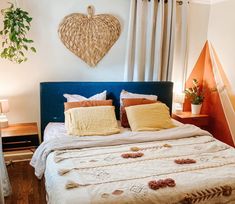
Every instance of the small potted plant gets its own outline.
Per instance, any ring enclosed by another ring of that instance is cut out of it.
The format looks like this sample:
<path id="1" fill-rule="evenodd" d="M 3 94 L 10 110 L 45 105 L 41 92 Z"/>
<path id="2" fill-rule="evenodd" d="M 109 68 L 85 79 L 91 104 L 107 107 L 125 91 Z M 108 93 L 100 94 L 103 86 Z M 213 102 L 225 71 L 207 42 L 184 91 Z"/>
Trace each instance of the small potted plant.
<path id="1" fill-rule="evenodd" d="M 192 114 L 200 114 L 201 109 L 203 101 L 204 101 L 204 91 L 200 85 L 197 79 L 193 79 L 193 87 L 189 88 L 188 87 L 185 91 L 186 98 L 189 98 L 191 103 L 191 110 Z"/>

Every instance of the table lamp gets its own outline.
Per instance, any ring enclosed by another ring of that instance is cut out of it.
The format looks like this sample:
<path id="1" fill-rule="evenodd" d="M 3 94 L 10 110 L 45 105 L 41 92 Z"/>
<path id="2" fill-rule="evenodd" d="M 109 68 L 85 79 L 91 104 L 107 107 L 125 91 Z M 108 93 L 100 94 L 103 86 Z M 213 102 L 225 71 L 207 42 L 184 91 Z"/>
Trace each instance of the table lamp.
<path id="1" fill-rule="evenodd" d="M 185 93 L 174 93 L 174 100 L 173 98 L 174 104 L 174 109 L 175 113 L 182 113 L 183 109 L 183 105 L 185 98 Z"/>
<path id="2" fill-rule="evenodd" d="M 8 120 L 5 114 L 5 113 L 9 112 L 9 103 L 7 99 L 2 99 L 4 100 L 0 100 L 0 128 L 3 128 L 8 127 Z"/>

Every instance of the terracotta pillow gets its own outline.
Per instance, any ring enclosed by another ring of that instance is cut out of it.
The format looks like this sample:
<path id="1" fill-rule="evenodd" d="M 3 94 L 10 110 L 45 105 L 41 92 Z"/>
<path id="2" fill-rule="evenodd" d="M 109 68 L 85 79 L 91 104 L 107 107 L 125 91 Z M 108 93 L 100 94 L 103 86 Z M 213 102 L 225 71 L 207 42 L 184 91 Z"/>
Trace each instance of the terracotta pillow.
<path id="1" fill-rule="evenodd" d="M 66 111 L 73 108 L 84 107 L 99 106 L 112 106 L 112 100 L 85 100 L 87 101 L 72 102 L 68 102 L 64 103 L 64 111 Z"/>
<path id="2" fill-rule="evenodd" d="M 121 125 L 125 128 L 129 128 L 130 126 L 128 121 L 126 112 L 125 107 L 133 106 L 137 105 L 150 104 L 158 102 L 155 100 L 151 100 L 143 98 L 123 98 L 122 100 L 122 104 L 120 108 L 120 115 Z"/>

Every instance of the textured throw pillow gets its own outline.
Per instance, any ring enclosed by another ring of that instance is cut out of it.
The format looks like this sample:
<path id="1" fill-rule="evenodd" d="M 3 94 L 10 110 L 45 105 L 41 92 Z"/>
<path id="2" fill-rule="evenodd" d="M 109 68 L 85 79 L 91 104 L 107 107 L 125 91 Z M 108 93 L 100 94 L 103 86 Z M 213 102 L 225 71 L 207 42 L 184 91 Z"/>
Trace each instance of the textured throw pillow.
<path id="1" fill-rule="evenodd" d="M 154 95 L 142 94 L 133 93 L 123 90 L 122 89 L 120 96 L 120 103 L 122 106 L 122 99 L 127 98 L 143 98 L 151 100 L 153 100 L 157 101 L 158 96 Z"/>
<path id="2" fill-rule="evenodd" d="M 64 103 L 64 110 L 66 111 L 72 108 L 84 107 L 97 106 L 112 106 L 112 100 L 85 100 L 87 101 L 72 102 L 68 102 Z"/>
<path id="3" fill-rule="evenodd" d="M 90 97 L 91 98 L 87 98 L 83 96 L 74 94 L 73 95 L 69 94 L 65 94 L 63 95 L 67 100 L 67 102 L 75 102 L 89 100 L 106 100 L 107 91 L 106 90 L 101 93 L 99 93 Z"/>
<path id="4" fill-rule="evenodd" d="M 120 132 L 116 118 L 114 108 L 115 110 L 114 106 L 95 106 L 91 107 L 84 107 L 69 109 L 69 110 L 65 112 L 65 124 L 67 131 L 69 135 L 85 136 L 100 135 L 109 135 L 113 134 L 118 133 Z"/>
<path id="5" fill-rule="evenodd" d="M 151 100 L 143 98 L 125 98 L 123 99 L 122 100 L 122 104 L 120 108 L 120 115 L 121 125 L 126 128 L 129 128 L 130 126 L 128 122 L 127 116 L 125 108 L 131 106 L 137 105 L 146 104 L 156 103 L 156 100 Z"/>
<path id="6" fill-rule="evenodd" d="M 126 110 L 129 123 L 132 130 L 133 131 L 155 131 L 163 129 L 173 128 L 174 126 L 169 113 L 169 108 L 163 103 L 152 103 L 154 104 L 140 105 L 126 107 Z"/>

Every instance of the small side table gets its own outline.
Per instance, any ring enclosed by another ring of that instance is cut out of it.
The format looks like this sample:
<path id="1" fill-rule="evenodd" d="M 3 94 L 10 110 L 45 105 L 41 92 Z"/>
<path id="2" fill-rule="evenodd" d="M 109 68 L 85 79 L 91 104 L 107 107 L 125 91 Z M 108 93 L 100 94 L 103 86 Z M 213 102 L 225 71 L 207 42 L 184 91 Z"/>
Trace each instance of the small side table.
<path id="1" fill-rule="evenodd" d="M 1 129 L 1 133 L 2 141 L 4 156 L 6 161 L 10 161 L 30 159 L 37 146 L 39 145 L 39 137 L 37 123 L 33 122 L 35 123 L 25 123 L 11 124 L 7 127 Z"/>
<path id="2" fill-rule="evenodd" d="M 178 121 L 185 124 L 192 124 L 199 127 L 203 129 L 207 129 L 207 128 L 209 124 L 209 115 L 203 114 L 194 115 L 190 112 L 183 112 L 181 113 L 174 113 L 172 114 L 172 118 L 173 118 Z"/>

